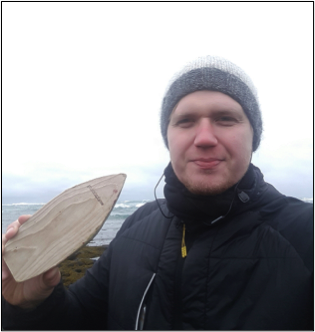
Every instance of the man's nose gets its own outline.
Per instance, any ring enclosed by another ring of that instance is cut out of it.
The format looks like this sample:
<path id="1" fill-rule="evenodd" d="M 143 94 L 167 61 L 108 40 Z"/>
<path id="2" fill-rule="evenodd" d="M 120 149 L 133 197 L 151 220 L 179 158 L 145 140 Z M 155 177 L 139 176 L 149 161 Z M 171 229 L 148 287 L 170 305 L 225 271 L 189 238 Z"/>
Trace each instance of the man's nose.
<path id="1" fill-rule="evenodd" d="M 197 147 L 202 147 L 202 148 L 215 146 L 218 143 L 213 126 L 213 125 L 209 119 L 202 119 L 196 128 L 196 133 L 194 143 Z"/>

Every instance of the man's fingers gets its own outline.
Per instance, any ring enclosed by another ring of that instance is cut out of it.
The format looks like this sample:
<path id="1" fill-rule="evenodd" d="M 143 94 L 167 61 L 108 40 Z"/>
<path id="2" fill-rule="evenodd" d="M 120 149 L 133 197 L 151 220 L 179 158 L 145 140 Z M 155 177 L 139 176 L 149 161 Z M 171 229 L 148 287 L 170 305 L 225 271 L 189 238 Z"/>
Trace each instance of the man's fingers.
<path id="1" fill-rule="evenodd" d="M 5 245 L 7 241 L 14 237 L 17 233 L 21 225 L 27 221 L 31 216 L 32 215 L 22 215 L 16 220 L 10 224 L 8 226 L 5 234 L 2 234 L 2 256 L 4 255 L 5 251 Z M 2 280 L 6 278 L 10 275 L 10 272 L 2 257 Z"/>
<path id="2" fill-rule="evenodd" d="M 17 232 L 19 227 L 12 227 L 8 229 L 5 235 L 7 239 L 8 240 L 12 238 Z"/>
<path id="3" fill-rule="evenodd" d="M 17 220 L 19 219 L 16 220 L 7 226 L 7 231 L 11 228 L 18 228 L 20 225 L 19 221 Z"/>
<path id="4" fill-rule="evenodd" d="M 54 287 L 60 282 L 61 276 L 60 271 L 58 267 L 54 267 L 44 273 L 43 279 L 45 284 L 50 287 Z"/>
<path id="5" fill-rule="evenodd" d="M 21 225 L 27 221 L 31 216 L 32 215 L 23 215 L 19 217 L 18 220 L 20 224 Z"/>
<path id="6" fill-rule="evenodd" d="M 4 261 L 3 256 L 4 252 L 4 248 L 5 244 L 7 241 L 5 234 L 2 234 L 2 272 L 1 270 L 2 274 L 2 280 L 3 280 L 7 279 L 10 275 L 11 274 L 5 262 Z"/>
<path id="7" fill-rule="evenodd" d="M 6 279 L 10 276 L 11 276 L 10 270 L 9 270 L 7 266 L 3 261 L 2 268 L 2 281 Z"/>
<path id="8" fill-rule="evenodd" d="M 8 226 L 5 234 L 6 240 L 8 240 L 15 236 L 18 231 L 19 227 L 28 220 L 31 216 L 32 215 L 21 215 L 17 220 L 10 224 Z"/>
<path id="9" fill-rule="evenodd" d="M 3 255 L 5 243 L 7 242 L 7 240 L 5 234 L 2 234 L 2 253 Z"/>

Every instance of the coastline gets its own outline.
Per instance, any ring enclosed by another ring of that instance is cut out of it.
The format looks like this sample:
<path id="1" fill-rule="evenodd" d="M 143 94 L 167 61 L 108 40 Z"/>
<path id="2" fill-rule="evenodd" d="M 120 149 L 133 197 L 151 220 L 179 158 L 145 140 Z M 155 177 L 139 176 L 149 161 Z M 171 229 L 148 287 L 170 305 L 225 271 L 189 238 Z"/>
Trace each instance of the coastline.
<path id="1" fill-rule="evenodd" d="M 59 266 L 64 286 L 67 288 L 73 283 L 85 275 L 86 270 L 93 266 L 94 262 L 104 253 L 102 252 L 107 251 L 108 245 L 95 246 L 88 246 L 86 245 L 70 256 L 65 260 L 59 264 Z"/>

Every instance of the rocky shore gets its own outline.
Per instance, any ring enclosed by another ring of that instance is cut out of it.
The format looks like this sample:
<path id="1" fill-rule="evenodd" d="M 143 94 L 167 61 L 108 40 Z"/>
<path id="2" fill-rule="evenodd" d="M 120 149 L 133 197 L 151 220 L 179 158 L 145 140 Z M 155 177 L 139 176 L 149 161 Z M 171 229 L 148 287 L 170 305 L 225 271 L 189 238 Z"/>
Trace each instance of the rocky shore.
<path id="1" fill-rule="evenodd" d="M 85 246 L 80 249 L 69 257 L 59 265 L 64 286 L 68 288 L 70 284 L 74 283 L 77 280 L 84 276 L 87 269 L 91 267 L 94 263 L 103 253 L 107 249 L 108 245 L 104 245 L 102 246 Z"/>

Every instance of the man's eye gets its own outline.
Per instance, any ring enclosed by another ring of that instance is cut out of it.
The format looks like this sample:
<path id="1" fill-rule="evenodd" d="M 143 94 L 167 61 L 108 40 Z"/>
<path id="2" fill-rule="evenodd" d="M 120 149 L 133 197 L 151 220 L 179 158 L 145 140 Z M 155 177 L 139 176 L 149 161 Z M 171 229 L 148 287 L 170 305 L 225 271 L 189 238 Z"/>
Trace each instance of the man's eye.
<path id="1" fill-rule="evenodd" d="M 227 116 L 222 116 L 220 119 L 223 121 L 234 121 L 235 119 L 233 117 Z"/>
<path id="2" fill-rule="evenodd" d="M 184 118 L 179 120 L 175 123 L 175 126 L 177 126 L 185 128 L 190 126 L 193 122 L 193 120 L 188 118 Z"/>
<path id="3" fill-rule="evenodd" d="M 232 125 L 236 123 L 238 121 L 234 118 L 229 116 L 222 116 L 217 119 L 217 122 L 224 125 Z"/>
<path id="4" fill-rule="evenodd" d="M 182 119 L 178 121 L 179 124 L 186 123 L 192 122 L 191 121 L 191 120 L 187 118 L 183 119 Z"/>

